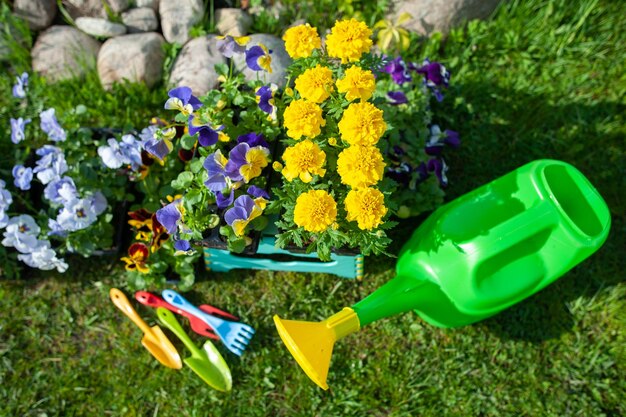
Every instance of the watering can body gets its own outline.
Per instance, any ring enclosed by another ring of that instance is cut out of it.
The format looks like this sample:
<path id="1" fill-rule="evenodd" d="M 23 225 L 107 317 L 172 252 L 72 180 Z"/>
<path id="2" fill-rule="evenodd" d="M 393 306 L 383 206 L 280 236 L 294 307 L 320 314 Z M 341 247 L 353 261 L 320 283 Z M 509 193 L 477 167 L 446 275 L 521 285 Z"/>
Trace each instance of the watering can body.
<path id="1" fill-rule="evenodd" d="M 381 317 L 413 309 L 427 322 L 440 327 L 456 327 L 479 321 L 497 313 L 539 291 L 597 250 L 607 238 L 610 225 L 609 211 L 603 199 L 587 179 L 575 168 L 567 163 L 551 160 L 538 160 L 523 166 L 439 208 L 417 229 L 401 251 L 396 268 L 397 276 L 370 296 L 354 306 L 362 326 Z"/>

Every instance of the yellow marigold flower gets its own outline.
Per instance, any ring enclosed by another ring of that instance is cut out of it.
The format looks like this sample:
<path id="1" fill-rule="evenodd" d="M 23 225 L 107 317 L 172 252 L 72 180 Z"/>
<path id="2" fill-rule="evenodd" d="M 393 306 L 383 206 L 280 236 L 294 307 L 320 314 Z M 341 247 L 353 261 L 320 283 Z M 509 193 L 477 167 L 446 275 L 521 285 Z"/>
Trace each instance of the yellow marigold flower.
<path id="1" fill-rule="evenodd" d="M 384 133 L 387 126 L 383 118 L 383 111 L 378 109 L 372 104 L 368 102 L 351 103 L 343 114 L 338 126 L 342 139 L 352 145 L 356 144 L 367 145 L 375 145 Z"/>
<path id="2" fill-rule="evenodd" d="M 374 74 L 369 70 L 364 70 L 357 66 L 353 66 L 347 69 L 343 78 L 337 81 L 337 88 L 340 93 L 346 93 L 345 98 L 350 101 L 360 98 L 363 101 L 367 101 L 373 94 L 376 87 Z"/>
<path id="3" fill-rule="evenodd" d="M 322 168 L 325 162 L 326 155 L 317 144 L 309 140 L 306 140 L 286 149 L 282 157 L 285 162 L 285 166 L 282 172 L 286 179 L 291 182 L 295 178 L 300 178 L 303 182 L 308 183 L 312 181 L 314 175 L 324 176 L 326 170 Z"/>
<path id="4" fill-rule="evenodd" d="M 362 188 L 364 189 L 351 190 L 346 197 L 344 204 L 347 214 L 347 221 L 357 221 L 359 228 L 363 230 L 371 230 L 377 227 L 381 224 L 383 218 L 388 211 L 384 204 L 384 196 L 379 190 L 372 188 Z"/>
<path id="5" fill-rule="evenodd" d="M 353 62 L 359 60 L 362 54 L 369 52 L 373 43 L 371 39 L 372 32 L 365 23 L 357 21 L 355 18 L 348 20 L 337 21 L 326 39 L 326 46 L 329 56 L 341 59 L 342 63 Z"/>
<path id="6" fill-rule="evenodd" d="M 278 161 L 274 161 L 272 165 L 272 167 L 275 171 L 280 172 L 282 171 L 283 167 L 283 165 Z"/>
<path id="7" fill-rule="evenodd" d="M 345 149 L 339 154 L 337 162 L 337 170 L 341 177 L 342 183 L 346 184 L 353 188 L 367 187 L 375 184 L 383 178 L 385 164 L 380 150 L 374 146 L 353 145 Z"/>
<path id="8" fill-rule="evenodd" d="M 337 146 L 337 139 L 334 137 L 330 137 L 328 140 L 328 144 L 332 146 Z"/>
<path id="9" fill-rule="evenodd" d="M 314 103 L 304 100 L 293 100 L 284 112 L 284 124 L 287 130 L 287 135 L 292 138 L 297 140 L 304 136 L 312 139 L 321 133 L 321 127 L 325 126 L 326 122 L 322 116 L 322 110 L 320 106 Z"/>
<path id="10" fill-rule="evenodd" d="M 285 43 L 285 47 L 287 52 L 292 59 L 309 57 L 314 49 L 319 49 L 321 46 L 321 41 L 316 28 L 312 27 L 307 23 L 306 24 L 300 25 L 287 29 L 282 39 Z"/>
<path id="11" fill-rule="evenodd" d="M 308 69 L 295 79 L 295 85 L 296 89 L 304 99 L 317 103 L 321 103 L 326 100 L 334 89 L 332 74 L 331 70 L 318 64 L 316 67 Z"/>
<path id="12" fill-rule="evenodd" d="M 332 196 L 324 190 L 312 190 L 302 194 L 297 198 L 294 213 L 294 222 L 299 226 L 310 232 L 323 232 L 336 221 L 337 211 L 337 206 Z"/>

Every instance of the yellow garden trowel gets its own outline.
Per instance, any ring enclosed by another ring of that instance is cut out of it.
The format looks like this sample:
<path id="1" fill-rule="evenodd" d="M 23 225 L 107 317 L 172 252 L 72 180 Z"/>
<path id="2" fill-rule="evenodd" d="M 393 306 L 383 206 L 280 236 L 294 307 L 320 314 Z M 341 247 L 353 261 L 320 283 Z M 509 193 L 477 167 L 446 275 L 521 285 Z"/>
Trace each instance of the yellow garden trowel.
<path id="1" fill-rule="evenodd" d="M 144 335 L 141 341 L 143 346 L 163 365 L 174 369 L 182 369 L 182 361 L 176 349 L 165 335 L 159 326 L 149 327 L 147 323 L 142 319 L 132 306 L 123 292 L 116 288 L 110 288 L 110 297 L 114 304 L 142 330 Z"/>

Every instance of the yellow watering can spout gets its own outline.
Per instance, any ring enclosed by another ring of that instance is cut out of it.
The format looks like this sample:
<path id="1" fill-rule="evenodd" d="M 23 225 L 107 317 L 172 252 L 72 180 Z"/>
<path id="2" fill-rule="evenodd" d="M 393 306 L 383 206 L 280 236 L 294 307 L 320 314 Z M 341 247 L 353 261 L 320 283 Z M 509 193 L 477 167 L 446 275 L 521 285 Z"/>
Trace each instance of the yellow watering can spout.
<path id="1" fill-rule="evenodd" d="M 322 322 L 311 322 L 280 319 L 277 315 L 273 317 L 278 333 L 292 355 L 310 379 L 323 389 L 328 390 L 327 377 L 334 343 L 348 334 L 358 331 L 360 327 L 359 318 L 353 309 L 347 307 Z"/>

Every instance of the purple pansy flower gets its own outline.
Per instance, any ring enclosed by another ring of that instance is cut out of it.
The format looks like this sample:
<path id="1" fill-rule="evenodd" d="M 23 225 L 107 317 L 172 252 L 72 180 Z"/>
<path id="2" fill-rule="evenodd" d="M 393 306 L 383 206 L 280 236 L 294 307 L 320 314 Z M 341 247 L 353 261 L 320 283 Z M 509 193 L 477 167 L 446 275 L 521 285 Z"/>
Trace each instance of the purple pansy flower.
<path id="1" fill-rule="evenodd" d="M 256 99 L 260 109 L 269 115 L 268 118 L 271 120 L 276 120 L 277 114 L 277 108 L 275 105 L 273 96 L 275 91 L 277 90 L 277 85 L 273 83 L 267 86 L 262 86 L 257 89 L 255 93 Z"/>
<path id="2" fill-rule="evenodd" d="M 408 71 L 408 68 L 402 58 L 403 57 L 398 57 L 388 63 L 383 69 L 383 71 L 391 75 L 394 82 L 399 85 L 403 84 L 412 80 L 412 79 Z"/>
<path id="3" fill-rule="evenodd" d="M 24 167 L 23 165 L 15 165 L 12 170 L 12 174 L 14 178 L 14 185 L 18 188 L 22 190 L 29 190 L 31 186 L 31 182 L 33 178 L 33 172 L 32 168 L 28 167 Z"/>
<path id="4" fill-rule="evenodd" d="M 150 125 L 142 129 L 138 136 L 142 143 L 148 141 L 152 139 L 156 139 L 156 133 L 159 129 L 159 126 L 155 125 Z"/>
<path id="5" fill-rule="evenodd" d="M 12 196 L 8 190 L 6 190 L 6 183 L 2 180 L 0 180 L 0 229 L 4 228 L 8 224 L 9 218 L 6 212 L 12 203 Z"/>
<path id="6" fill-rule="evenodd" d="M 26 125 L 31 122 L 31 119 L 24 119 L 20 118 L 16 119 L 10 118 L 11 128 L 11 141 L 16 144 L 25 139 L 25 134 L 24 130 Z"/>
<path id="7" fill-rule="evenodd" d="M 411 179 L 412 168 L 409 163 L 403 162 L 399 164 L 399 165 L 387 168 L 387 176 L 395 181 L 400 184 L 405 186 L 409 186 Z"/>
<path id="8" fill-rule="evenodd" d="M 181 239 L 174 242 L 174 247 L 177 251 L 181 252 L 188 253 L 192 251 L 192 248 L 189 241 L 184 239 Z"/>
<path id="9" fill-rule="evenodd" d="M 224 196 L 224 194 L 220 191 L 215 192 L 217 208 L 222 209 L 226 208 L 232 204 L 233 204 L 234 198 L 234 191 L 232 188 L 228 196 Z"/>
<path id="10" fill-rule="evenodd" d="M 181 86 L 170 90 L 168 93 L 169 98 L 166 102 L 164 106 L 165 109 L 169 109 L 178 110 L 186 116 L 188 116 L 203 105 L 194 95 L 193 97 L 191 88 L 185 86 Z"/>
<path id="11" fill-rule="evenodd" d="M 266 190 L 263 189 L 254 185 L 251 185 L 247 190 L 248 194 L 255 198 L 263 198 L 269 201 L 270 197 Z"/>
<path id="12" fill-rule="evenodd" d="M 219 136 L 219 132 L 226 128 L 223 125 L 216 128 L 213 128 L 210 123 L 203 124 L 201 120 L 197 117 L 190 115 L 189 118 L 189 134 L 192 136 L 199 132 L 198 141 L 203 147 L 211 146 L 218 142 Z"/>
<path id="13" fill-rule="evenodd" d="M 239 54 L 244 53 L 246 49 L 246 45 L 249 41 L 250 37 L 246 36 L 240 37 L 234 37 L 230 35 L 224 36 L 217 36 L 217 47 L 220 52 L 227 58 L 232 58 L 234 54 Z"/>
<path id="14" fill-rule="evenodd" d="M 225 167 L 226 174 L 234 181 L 242 181 L 247 182 L 260 174 L 262 167 L 267 165 L 269 157 L 269 148 L 262 146 L 251 147 L 248 143 L 242 142 L 235 146 L 229 153 L 229 159 Z"/>
<path id="15" fill-rule="evenodd" d="M 68 169 L 68 167 L 63 153 L 60 148 L 49 145 L 45 145 L 36 151 L 36 154 L 40 156 L 40 159 L 36 162 L 36 166 L 33 171 L 41 183 L 45 185 L 52 181 L 60 178 Z"/>
<path id="16" fill-rule="evenodd" d="M 234 207 L 226 211 L 224 218 L 227 224 L 230 225 L 237 236 L 244 236 L 246 226 L 253 220 L 261 215 L 263 210 L 250 196 L 244 194 L 237 198 L 234 203 Z"/>
<path id="17" fill-rule="evenodd" d="M 448 170 L 448 167 L 443 159 L 437 158 L 431 158 L 427 163 L 427 168 L 429 172 L 434 172 L 438 179 L 441 186 L 445 188 L 448 184 L 448 180 L 446 174 Z"/>
<path id="18" fill-rule="evenodd" d="M 32 249 L 32 251 L 26 254 L 22 254 L 18 255 L 18 259 L 33 268 L 37 268 L 43 270 L 48 270 L 57 269 L 58 272 L 62 273 L 67 270 L 68 266 L 62 259 L 58 259 L 54 250 L 50 246 L 50 242 L 46 240 L 37 240 L 36 244 Z"/>
<path id="19" fill-rule="evenodd" d="M 251 147 L 263 146 L 264 147 L 269 148 L 269 144 L 265 140 L 262 134 L 257 134 L 253 132 L 241 135 L 237 138 L 237 143 L 247 143 Z"/>
<path id="20" fill-rule="evenodd" d="M 408 102 L 408 100 L 404 92 L 400 91 L 393 91 L 387 93 L 388 102 L 393 105 L 397 105 L 404 104 Z"/>
<path id="21" fill-rule="evenodd" d="M 75 231 L 85 229 L 95 222 L 97 214 L 93 199 L 89 198 L 85 198 L 81 199 L 75 199 L 68 202 L 65 205 L 60 211 L 56 220 L 61 229 L 68 231 Z"/>
<path id="22" fill-rule="evenodd" d="M 21 253 L 29 253 L 36 248 L 38 240 L 37 237 L 40 233 L 40 229 L 33 218 L 29 215 L 20 215 L 10 219 L 3 234 L 4 238 L 1 243 L 6 247 L 13 247 Z"/>
<path id="23" fill-rule="evenodd" d="M 54 108 L 50 108 L 50 109 L 43 111 L 39 114 L 40 120 L 40 126 L 43 131 L 47 134 L 50 140 L 57 142 L 66 140 L 66 133 L 64 129 L 60 126 L 56 118 Z"/>
<path id="24" fill-rule="evenodd" d="M 450 78 L 450 74 L 444 66 L 437 62 L 432 62 L 428 59 L 425 59 L 421 67 L 413 66 L 416 71 L 424 76 L 424 84 L 434 93 L 437 100 L 442 102 L 443 96 L 439 88 L 441 86 L 448 87 Z"/>
<path id="25" fill-rule="evenodd" d="M 436 156 L 441 154 L 445 144 L 453 148 L 458 148 L 460 145 L 460 136 L 456 131 L 446 130 L 442 133 L 438 125 L 435 124 L 430 127 L 430 136 L 425 147 L 425 152 L 429 155 Z"/>
<path id="26" fill-rule="evenodd" d="M 245 54 L 246 56 L 246 63 L 249 68 L 255 71 L 266 71 L 272 74 L 271 63 L 271 55 L 272 51 L 267 49 L 264 45 L 260 44 L 250 48 L 246 50 Z"/>
<path id="27" fill-rule="evenodd" d="M 203 164 L 204 168 L 207 170 L 208 178 L 205 182 L 205 186 L 215 194 L 221 192 L 225 189 L 230 188 L 230 179 L 226 176 L 225 167 L 228 161 L 223 155 L 219 149 L 215 152 L 207 156 Z"/>
<path id="28" fill-rule="evenodd" d="M 171 140 L 176 136 L 176 129 L 172 127 L 163 130 L 159 129 L 154 132 L 153 137 L 143 141 L 141 145 L 145 151 L 162 161 L 173 149 L 173 145 Z"/>
<path id="29" fill-rule="evenodd" d="M 182 218 L 181 207 L 181 200 L 177 199 L 168 204 L 160 209 L 156 213 L 156 217 L 159 222 L 167 231 L 171 235 L 175 234 L 178 229 L 178 223 Z"/>
<path id="30" fill-rule="evenodd" d="M 29 75 L 24 71 L 20 76 L 16 77 L 16 83 L 12 89 L 12 93 L 13 97 L 22 99 L 26 97 L 26 87 L 27 89 Z"/>

